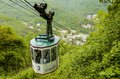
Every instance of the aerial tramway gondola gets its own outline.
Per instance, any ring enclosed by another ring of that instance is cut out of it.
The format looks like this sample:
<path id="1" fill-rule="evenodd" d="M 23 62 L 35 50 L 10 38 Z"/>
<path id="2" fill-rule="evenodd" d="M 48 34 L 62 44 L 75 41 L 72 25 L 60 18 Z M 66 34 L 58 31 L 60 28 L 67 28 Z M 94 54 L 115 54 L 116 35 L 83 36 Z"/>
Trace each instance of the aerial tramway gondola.
<path id="1" fill-rule="evenodd" d="M 30 47 L 31 55 L 32 63 L 32 67 L 36 73 L 43 74 L 44 74 L 54 71 L 59 65 L 59 58 L 58 49 L 60 38 L 58 36 L 54 36 L 52 30 L 52 21 L 59 25 L 61 26 L 60 24 L 54 21 L 53 21 L 53 17 L 55 13 L 51 11 L 48 12 L 48 14 L 45 10 L 47 9 L 47 3 L 43 3 L 37 4 L 35 2 L 34 6 L 30 4 L 27 0 L 21 1 L 23 0 L 19 0 L 22 2 L 26 5 L 27 5 L 35 10 L 39 13 L 40 17 L 41 17 L 46 20 L 47 23 L 46 34 L 41 34 L 34 38 L 30 41 Z M 26 8 L 25 8 L 21 5 L 12 0 L 8 0 L 11 1 L 13 3 L 14 3 L 19 6 L 27 10 Z M 8 5 L 8 6 L 12 6 L 8 4 L 3 1 L 0 1 Z M 31 13 L 35 14 L 34 12 Z"/>
<path id="2" fill-rule="evenodd" d="M 52 24 L 54 13 L 54 12 L 49 11 L 49 13 L 45 13 L 47 12 L 45 11 L 47 8 L 47 3 L 42 3 L 38 4 L 40 5 L 36 4 L 33 6 L 27 1 L 25 0 L 25 2 L 29 4 L 31 6 L 38 12 L 39 12 L 40 16 L 47 21 L 47 25 L 46 34 L 41 34 L 38 36 L 34 38 L 30 41 L 30 45 L 32 58 L 32 66 L 35 72 L 38 73 L 43 74 L 48 73 L 54 70 L 58 67 L 59 63 L 58 45 L 59 43 L 60 38 L 56 36 L 53 35 L 52 30 Z"/>
<path id="3" fill-rule="evenodd" d="M 46 34 L 43 34 L 42 36 L 42 34 L 32 39 L 30 43 L 32 56 L 32 62 L 33 68 L 36 73 L 40 73 L 43 74 L 48 73 L 54 70 L 58 67 L 59 63 L 58 45 L 59 43 L 60 38 L 56 36 L 53 35 L 52 30 L 52 22 L 54 14 L 54 12 L 49 11 L 49 13 L 46 13 L 45 9 L 47 9 L 47 4 L 45 3 L 41 3 L 40 5 L 36 4 L 34 6 L 35 10 L 39 12 L 41 17 L 47 21 L 47 25 Z"/>

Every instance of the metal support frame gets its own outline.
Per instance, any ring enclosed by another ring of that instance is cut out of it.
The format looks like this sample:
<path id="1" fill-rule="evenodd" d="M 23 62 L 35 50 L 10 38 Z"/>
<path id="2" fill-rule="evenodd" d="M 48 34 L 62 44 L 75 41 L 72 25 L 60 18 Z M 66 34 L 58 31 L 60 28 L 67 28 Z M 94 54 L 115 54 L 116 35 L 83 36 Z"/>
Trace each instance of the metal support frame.
<path id="1" fill-rule="evenodd" d="M 47 3 L 40 3 L 39 5 L 37 4 L 34 5 L 35 10 L 37 10 L 42 18 L 46 20 L 47 22 L 46 35 L 47 36 L 43 35 L 45 36 L 41 35 L 40 36 L 39 38 L 35 38 L 38 39 L 48 39 L 49 41 L 53 41 L 54 39 L 53 33 L 52 30 L 52 24 L 54 13 L 55 12 L 49 11 L 47 14 L 45 10 L 47 9 Z"/>

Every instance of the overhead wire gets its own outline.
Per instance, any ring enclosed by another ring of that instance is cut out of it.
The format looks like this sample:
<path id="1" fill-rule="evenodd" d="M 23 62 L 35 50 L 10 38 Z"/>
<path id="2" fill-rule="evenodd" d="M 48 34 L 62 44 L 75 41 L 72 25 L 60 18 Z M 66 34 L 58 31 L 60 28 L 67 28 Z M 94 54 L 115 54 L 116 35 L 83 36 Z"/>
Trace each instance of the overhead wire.
<path id="1" fill-rule="evenodd" d="M 66 28 L 66 27 L 60 24 L 55 21 L 53 21 L 54 23 L 65 28 Z"/>
<path id="2" fill-rule="evenodd" d="M 18 1 L 20 3 L 24 4 L 24 6 L 28 7 L 30 9 L 35 12 L 35 9 L 27 4 L 27 3 L 22 0 L 15 0 Z"/>
<path id="3" fill-rule="evenodd" d="M 65 26 L 60 24 L 61 23 L 59 23 L 55 21 L 53 21 L 54 23 L 65 28 Z M 50 10 L 53 10 L 51 6 L 48 6 L 52 9 Z M 44 3 L 47 3 L 45 2 L 47 1 L 43 0 Z"/>
<path id="4" fill-rule="evenodd" d="M 27 14 L 30 15 L 30 14 L 26 12 L 21 10 L 21 9 L 18 10 L 19 9 L 15 7 L 1 0 L 0 1 L 1 2 L 6 5 L 12 8 L 16 9 L 16 10 Z M 27 28 L 27 30 L 28 30 L 28 29 Z"/>
<path id="5" fill-rule="evenodd" d="M 32 13 L 33 14 L 38 16 L 38 15 L 30 10 L 29 10 L 18 3 L 17 3 L 14 1 L 12 0 L 8 0 L 15 4 L 24 9 Z M 7 3 L 5 3 L 5 2 L 0 0 L 1 2 L 17 10 L 18 10 L 18 8 L 14 7 Z M 27 3 L 26 6 L 28 6 L 29 5 L 29 9 L 31 5 L 31 8 L 33 11 L 32 6 L 34 8 L 27 0 L 23 0 L 25 1 L 24 4 L 26 2 Z M 60 24 L 55 21 L 53 21 L 54 23 L 60 26 L 64 27 L 66 27 Z M 19 9 L 20 12 L 21 11 L 28 14 L 28 13 L 23 11 Z M 21 0 L 20 1 L 23 3 L 23 1 Z M 44 0 L 43 1 L 46 3 Z M 27 4 L 28 4 L 28 5 L 27 5 Z"/>
<path id="6" fill-rule="evenodd" d="M 34 6 L 30 4 L 27 0 L 23 0 L 32 7 L 34 8 Z"/>
<path id="7" fill-rule="evenodd" d="M 34 8 L 34 6 L 30 4 L 27 0 L 24 0 L 27 4 Z M 52 21 L 55 23 L 60 26 L 64 27 L 66 27 L 60 24 L 55 21 Z M 46 4 L 45 0 L 43 0 L 45 2 Z"/>
<path id="8" fill-rule="evenodd" d="M 30 10 L 29 10 L 18 3 L 14 2 L 16 1 L 10 0 L 8 0 L 15 4 L 24 9 L 38 16 L 38 15 Z"/>
<path id="9" fill-rule="evenodd" d="M 18 10 L 18 8 L 14 7 L 7 3 L 1 0 L 0 1 L 1 2 L 7 5 L 8 6 L 9 6 L 17 10 Z M 20 11 L 29 15 L 31 14 L 27 14 L 29 13 L 23 11 L 19 9 L 19 12 Z"/>

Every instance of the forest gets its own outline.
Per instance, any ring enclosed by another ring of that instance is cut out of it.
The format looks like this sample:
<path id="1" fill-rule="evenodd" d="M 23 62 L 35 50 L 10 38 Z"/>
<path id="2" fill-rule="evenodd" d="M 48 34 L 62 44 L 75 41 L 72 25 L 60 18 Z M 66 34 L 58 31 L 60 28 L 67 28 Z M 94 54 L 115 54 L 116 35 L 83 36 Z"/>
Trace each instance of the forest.
<path id="1" fill-rule="evenodd" d="M 45 29 L 45 24 L 44 20 L 31 15 L 30 15 L 28 19 L 26 15 L 20 13 L 20 14 L 14 16 L 15 15 L 11 13 L 17 12 L 17 10 L 11 9 L 14 11 L 9 12 L 5 12 L 11 10 L 5 10 L 5 8 L 1 8 L 1 7 L 5 7 L 5 4 L 1 3 L 0 8 L 0 61 L 0 79 L 120 79 L 120 0 L 89 0 L 91 1 L 85 0 L 68 0 L 70 1 L 58 0 L 55 1 L 51 0 L 46 0 L 55 11 L 57 10 L 58 14 L 56 14 L 55 21 L 56 21 L 61 24 L 66 26 L 67 27 L 61 27 L 53 24 L 53 27 L 54 25 L 56 29 L 72 29 L 80 31 L 79 29 L 83 29 L 79 26 L 78 28 L 79 23 L 84 23 L 88 22 L 92 23 L 88 19 L 86 22 L 85 16 L 88 14 L 93 14 L 97 13 L 97 18 L 99 19 L 94 22 L 94 28 L 89 34 L 89 36 L 86 41 L 84 45 L 80 46 L 67 43 L 61 39 L 60 44 L 59 52 L 60 58 L 60 64 L 57 70 L 48 74 L 43 75 L 37 74 L 33 71 L 31 61 L 30 49 L 29 44 L 30 40 L 39 34 L 44 32 L 43 30 L 41 31 L 35 30 L 35 28 L 31 29 L 27 28 L 27 24 L 33 25 L 34 27 L 38 28 Z M 98 3 L 102 6 L 100 12 L 99 10 L 99 6 L 94 8 L 93 4 L 95 4 Z M 39 21 L 43 23 L 40 27 L 35 26 Z M 55 34 L 60 35 L 55 30 Z M 92 3 L 93 3 L 89 8 L 88 5 Z M 77 17 L 77 16 L 77 15 L 81 13 L 81 14 L 82 15 Z M 57 1 L 59 4 L 59 6 L 55 7 L 57 5 Z M 86 4 L 87 10 L 84 5 L 86 3 L 87 5 Z M 25 17 L 17 17 L 21 15 Z M 82 7 L 77 7 L 75 6 L 79 6 L 82 5 Z M 9 14 L 10 12 L 11 16 L 9 18 Z M 90 7 L 91 11 L 88 11 Z M 72 15 L 72 17 L 66 17 L 69 16 Z M 62 19 L 59 19 L 61 15 Z M 73 19 L 69 21 L 68 22 L 69 19 Z M 29 1 L 32 3 L 32 0 Z M 37 3 L 38 0 L 36 0 Z M 81 2 L 81 4 L 78 3 Z M 63 12 L 65 11 L 66 13 Z M 76 14 L 73 13 L 75 12 Z M 34 17 L 35 19 L 32 18 Z"/>
<path id="2" fill-rule="evenodd" d="M 46 0 L 47 4 L 48 2 L 48 6 L 49 6 L 47 11 L 55 11 L 54 21 L 53 24 L 54 28 L 62 29 L 66 29 L 70 30 L 73 29 L 77 31 L 78 32 L 83 31 L 81 32 L 89 33 L 83 28 L 81 28 L 82 23 L 83 24 L 87 24 L 88 23 L 92 24 L 94 23 L 90 20 L 86 19 L 86 16 L 89 15 L 96 14 L 99 10 L 103 10 L 106 11 L 106 6 L 109 5 L 105 3 L 101 3 L 97 0 L 89 0 L 91 1 L 83 0 L 74 0 L 76 1 L 71 0 L 67 1 L 59 0 Z M 44 27 L 46 24 L 46 22 L 41 18 L 35 15 L 38 15 L 38 13 L 36 13 L 28 7 L 24 6 L 24 7 L 28 9 L 28 10 L 25 10 L 16 5 L 12 3 L 8 0 L 6 0 L 6 4 L 7 2 L 8 4 L 14 6 L 12 7 L 11 7 L 1 2 L 0 9 L 1 9 L 0 12 L 6 16 L 6 17 L 15 18 L 17 19 L 15 20 L 18 20 L 23 21 L 29 25 L 31 25 L 35 26 L 36 24 L 37 23 L 41 23 Z M 33 6 L 34 4 L 35 3 L 39 3 L 44 1 L 40 0 L 42 1 L 38 0 L 29 0 L 29 1 Z M 19 10 L 12 8 L 14 7 L 19 8 Z M 57 25 L 59 24 L 54 23 L 56 22 L 62 25 L 62 26 Z M 12 25 L 10 24 L 5 22 L 4 25 L 7 24 Z M 15 0 L 19 3 L 22 3 L 18 1 L 20 0 Z M 28 11 L 29 9 L 31 11 Z M 2 1 L 4 0 L 0 0 Z M 16 25 L 15 23 L 14 25 Z M 2 16 L 1 17 L 2 19 Z"/>

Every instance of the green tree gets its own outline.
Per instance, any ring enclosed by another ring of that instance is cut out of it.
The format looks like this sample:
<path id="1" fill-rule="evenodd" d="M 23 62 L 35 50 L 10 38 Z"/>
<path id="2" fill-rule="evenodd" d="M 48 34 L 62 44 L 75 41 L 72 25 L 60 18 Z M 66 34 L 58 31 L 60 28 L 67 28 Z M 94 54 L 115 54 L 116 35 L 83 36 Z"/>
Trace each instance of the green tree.
<path id="1" fill-rule="evenodd" d="M 13 32 L 9 27 L 4 27 L 0 26 L 0 74 L 8 74 L 9 72 L 13 73 L 15 72 L 19 72 L 17 71 L 21 69 L 20 68 L 24 67 L 24 63 L 23 60 L 24 62 L 25 49 L 26 47 L 24 43 L 23 44 L 23 40 L 14 33 Z"/>

